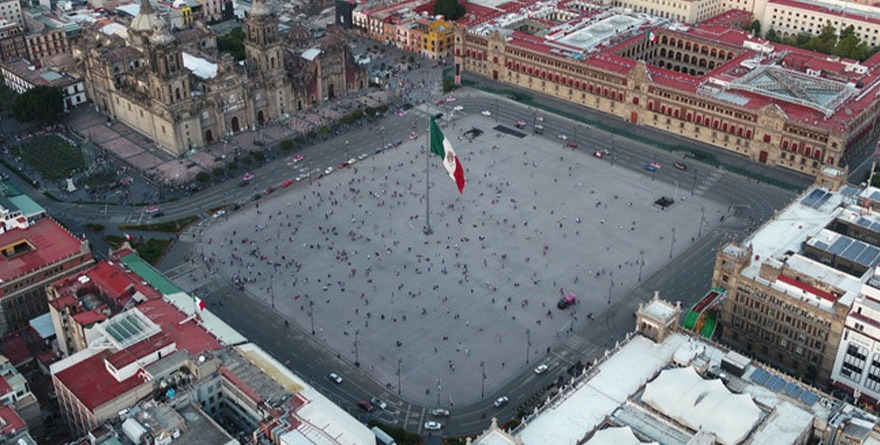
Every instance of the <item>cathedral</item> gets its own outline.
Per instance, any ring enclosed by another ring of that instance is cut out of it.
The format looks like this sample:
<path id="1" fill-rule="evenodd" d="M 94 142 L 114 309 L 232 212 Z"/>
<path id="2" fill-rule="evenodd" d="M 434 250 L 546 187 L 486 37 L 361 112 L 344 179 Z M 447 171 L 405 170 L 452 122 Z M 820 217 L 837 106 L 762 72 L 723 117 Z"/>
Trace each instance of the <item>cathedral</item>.
<path id="1" fill-rule="evenodd" d="M 173 155 L 181 156 L 189 150 L 206 146 L 235 133 L 254 129 L 272 120 L 367 87 L 367 71 L 356 63 L 342 35 L 329 31 L 324 38 L 316 39 L 303 26 L 294 26 L 283 32 L 279 30 L 279 21 L 263 0 L 255 0 L 245 23 L 245 60 L 240 62 L 218 55 L 215 35 L 201 24 L 175 32 L 148 0 L 142 0 L 139 12 L 131 22 L 125 39 L 90 30 L 84 33 L 77 56 L 81 57 L 87 91 L 98 110 L 136 130 Z"/>

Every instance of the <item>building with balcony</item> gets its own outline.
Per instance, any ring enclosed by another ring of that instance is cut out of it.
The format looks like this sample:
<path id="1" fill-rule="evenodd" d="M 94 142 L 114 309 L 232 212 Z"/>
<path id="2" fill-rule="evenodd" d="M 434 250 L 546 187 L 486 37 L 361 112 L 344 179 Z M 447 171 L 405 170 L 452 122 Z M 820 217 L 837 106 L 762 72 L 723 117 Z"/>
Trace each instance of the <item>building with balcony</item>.
<path id="1" fill-rule="evenodd" d="M 20 94 L 32 88 L 39 86 L 46 86 L 59 89 L 62 93 L 64 110 L 69 111 L 87 101 L 84 80 L 77 74 L 70 74 L 57 71 L 53 68 L 46 67 L 42 68 L 32 64 L 28 59 L 16 59 L 0 63 L 0 75 L 2 75 L 5 86 Z"/>

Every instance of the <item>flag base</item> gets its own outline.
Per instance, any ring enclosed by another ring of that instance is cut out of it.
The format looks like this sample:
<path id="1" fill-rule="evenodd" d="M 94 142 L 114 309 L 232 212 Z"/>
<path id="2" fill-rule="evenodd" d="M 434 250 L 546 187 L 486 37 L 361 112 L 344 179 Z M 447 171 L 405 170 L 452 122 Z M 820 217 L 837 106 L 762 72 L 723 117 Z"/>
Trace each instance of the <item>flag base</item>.
<path id="1" fill-rule="evenodd" d="M 423 230 L 423 232 L 425 235 L 429 235 L 433 234 L 433 231 L 430 226 L 425 226 Z"/>

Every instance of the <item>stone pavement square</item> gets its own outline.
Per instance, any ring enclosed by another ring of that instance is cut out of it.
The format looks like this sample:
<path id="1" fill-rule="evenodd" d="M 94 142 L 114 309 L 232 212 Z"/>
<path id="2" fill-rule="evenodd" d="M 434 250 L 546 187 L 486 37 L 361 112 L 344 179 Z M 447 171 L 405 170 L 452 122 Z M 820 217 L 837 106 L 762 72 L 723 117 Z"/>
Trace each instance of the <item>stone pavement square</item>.
<path id="1" fill-rule="evenodd" d="M 130 159 L 143 154 L 146 154 L 143 149 L 131 141 L 123 137 L 118 137 L 118 138 L 106 141 L 100 144 L 103 148 L 109 151 L 119 158 L 134 163 L 134 161 Z M 141 168 L 148 168 L 149 166 L 141 166 Z"/>
<path id="2" fill-rule="evenodd" d="M 565 150 L 555 137 L 496 137 L 489 119 L 469 115 L 453 129 L 445 129 L 466 169 L 467 187 L 461 196 L 435 156 L 430 159 L 432 235 L 424 236 L 425 214 L 424 136 L 315 181 L 313 185 L 303 182 L 278 192 L 205 229 L 198 247 L 213 269 L 226 279 L 243 281 L 245 288 L 310 333 L 313 325 L 317 336 L 350 362 L 359 361 L 362 369 L 382 384 L 396 389 L 400 362 L 403 397 L 425 404 L 473 403 L 480 398 L 480 362 L 485 363 L 487 395 L 525 367 L 537 366 L 549 347 L 567 340 L 569 331 L 590 325 L 587 313 L 599 314 L 609 306 L 608 301 L 629 293 L 638 283 L 640 251 L 644 250 L 644 278 L 668 263 L 674 227 L 677 251 L 683 251 L 697 235 L 701 206 L 709 221 L 703 234 L 717 224 L 721 206 L 702 198 L 679 195 L 679 201 L 665 212 L 652 205 L 658 197 L 675 195 L 675 186 L 651 179 L 649 173 L 617 167 L 580 151 Z M 581 302 L 567 311 L 555 308 L 561 295 L 575 293 Z M 471 142 L 459 137 L 474 125 L 487 133 Z"/>

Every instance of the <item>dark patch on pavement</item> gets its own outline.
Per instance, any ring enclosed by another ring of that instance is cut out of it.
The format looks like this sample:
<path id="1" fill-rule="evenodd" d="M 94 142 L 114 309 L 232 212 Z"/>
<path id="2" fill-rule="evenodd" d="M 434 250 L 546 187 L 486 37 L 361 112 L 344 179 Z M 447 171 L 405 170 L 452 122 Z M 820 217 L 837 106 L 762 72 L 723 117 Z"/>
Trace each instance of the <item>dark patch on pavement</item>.
<path id="1" fill-rule="evenodd" d="M 519 138 L 523 138 L 527 136 L 527 134 L 521 132 L 502 125 L 499 125 L 495 127 L 494 126 L 493 130 L 514 136 Z"/>

